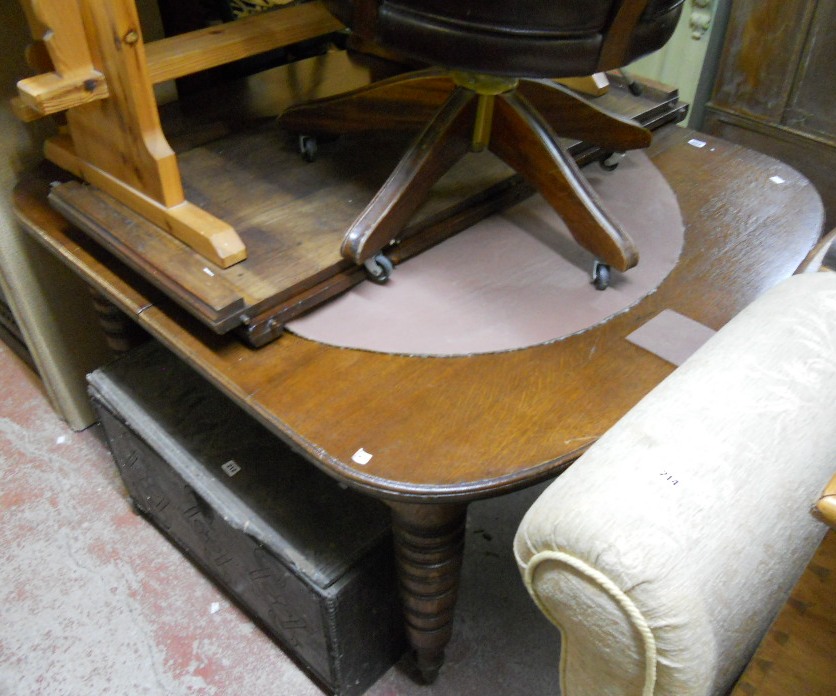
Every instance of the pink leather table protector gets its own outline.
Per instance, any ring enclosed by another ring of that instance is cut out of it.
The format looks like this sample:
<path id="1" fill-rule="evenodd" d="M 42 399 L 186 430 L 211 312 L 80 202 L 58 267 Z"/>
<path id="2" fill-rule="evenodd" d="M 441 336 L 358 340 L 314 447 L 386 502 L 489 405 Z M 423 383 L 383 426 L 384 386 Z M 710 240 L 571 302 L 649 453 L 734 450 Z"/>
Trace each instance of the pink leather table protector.
<path id="1" fill-rule="evenodd" d="M 626 337 L 628 341 L 653 353 L 678 367 L 717 332 L 710 328 L 673 310 L 665 309 Z"/>
<path id="2" fill-rule="evenodd" d="M 631 152 L 612 173 L 592 164 L 582 170 L 612 216 L 627 231 L 640 251 L 639 265 L 622 274 L 613 270 L 610 288 L 600 292 L 590 283 L 594 257 L 575 242 L 559 216 L 537 195 L 481 222 L 396 267 L 389 281 L 382 285 L 366 282 L 289 324 L 287 329 L 303 337 L 335 346 L 390 353 L 433 356 L 464 355 L 515 350 L 560 339 L 585 330 L 624 311 L 655 290 L 674 267 L 682 249 L 684 230 L 677 199 L 664 178 L 643 152 Z M 539 240 L 550 234 L 554 240 L 549 247 Z"/>

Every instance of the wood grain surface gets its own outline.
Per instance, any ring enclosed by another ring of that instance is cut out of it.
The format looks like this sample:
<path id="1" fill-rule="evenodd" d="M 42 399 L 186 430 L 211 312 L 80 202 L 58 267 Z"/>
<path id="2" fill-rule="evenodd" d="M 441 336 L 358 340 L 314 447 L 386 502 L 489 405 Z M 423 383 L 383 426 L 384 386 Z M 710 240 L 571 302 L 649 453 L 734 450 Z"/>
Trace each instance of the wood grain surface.
<path id="1" fill-rule="evenodd" d="M 23 181 L 14 192 L 14 205 L 23 226 L 104 295 L 277 435 L 331 476 L 388 503 L 392 509 L 396 557 L 407 631 L 418 673 L 428 683 L 436 678 L 452 631 L 467 502 L 529 485 L 563 470 L 674 368 L 671 364 L 627 341 L 626 336 L 665 309 L 671 309 L 717 330 L 757 296 L 793 272 L 820 236 L 824 215 L 818 194 L 798 172 L 769 157 L 670 125 L 657 135 L 649 153 L 679 198 L 685 226 L 685 243 L 679 263 L 657 290 L 626 311 L 586 331 L 552 343 L 510 352 L 449 358 L 392 355 L 329 347 L 288 334 L 256 351 L 229 335 L 217 335 L 76 228 L 45 202 L 54 171 L 44 170 Z"/>
<path id="2" fill-rule="evenodd" d="M 402 190 L 398 161 L 424 123 L 401 115 L 403 111 L 428 118 L 453 86 L 449 79 L 428 77 L 423 91 L 412 80 L 375 82 L 370 89 L 347 90 L 349 95 L 370 94 L 380 117 L 351 120 L 358 106 L 340 96 L 316 101 L 317 109 L 286 107 L 367 81 L 381 68 L 374 62 L 335 52 L 275 69 L 241 83 L 230 84 L 212 100 L 197 98 L 164 110 L 167 135 L 177 144 L 179 168 L 189 203 L 235 229 L 249 251 L 247 259 L 223 269 L 173 237 L 161 226 L 95 187 L 72 182 L 53 188 L 52 199 L 61 211 L 104 246 L 219 334 L 237 328 L 252 345 L 262 345 L 280 334 L 284 322 L 366 278 L 365 273 L 339 252 L 349 227 L 363 231 L 364 209 L 374 199 L 385 212 L 394 206 L 379 191 L 390 175 L 391 190 Z M 469 153 L 444 174 L 425 200 L 415 192 L 434 182 L 418 176 L 423 185 L 398 198 L 407 208 L 376 232 L 382 243 L 398 237 L 400 244 L 385 250 L 396 264 L 481 218 L 530 194 L 532 190 L 491 153 Z M 649 90 L 641 99 L 616 85 L 594 104 L 619 116 L 614 136 L 594 144 L 563 137 L 560 144 L 582 163 L 599 156 L 601 148 L 623 139 L 627 146 L 644 145 L 650 135 L 633 120 L 654 128 L 685 115 L 674 91 Z M 577 137 L 601 128 L 602 114 L 558 89 L 534 86 L 526 90 L 556 119 L 555 105 L 566 104 L 569 133 Z M 316 162 L 302 161 L 295 131 L 307 122 L 312 133 L 329 122 L 340 138 L 321 141 Z M 321 122 L 315 118 L 324 103 L 329 117 Z M 384 127 L 386 115 L 395 114 L 395 127 Z M 274 119 L 283 111 L 281 128 Z"/>
<path id="3" fill-rule="evenodd" d="M 773 624 L 732 692 L 731 696 L 832 696 L 836 687 L 836 573 L 836 532 L 831 531 L 827 535 Z"/>
<path id="4" fill-rule="evenodd" d="M 217 336 L 82 235 L 44 202 L 49 174 L 24 181 L 15 193 L 15 206 L 25 227 L 120 307 L 277 434 L 334 477 L 383 499 L 453 502 L 479 498 L 525 486 L 561 471 L 674 368 L 671 364 L 625 341 L 626 336 L 664 309 L 672 309 L 716 330 L 765 290 L 792 273 L 821 234 L 822 208 L 818 195 L 805 178 L 776 160 L 716 139 L 671 126 L 657 136 L 649 153 L 678 196 L 686 228 L 682 261 L 655 292 L 628 311 L 595 328 L 554 343 L 513 352 L 456 358 L 416 358 L 333 348 L 288 335 L 258 350 L 248 348 L 232 336 Z M 351 460 L 360 447 L 374 456 L 364 465 Z M 705 143 L 701 148 L 689 143 L 694 137 Z"/>

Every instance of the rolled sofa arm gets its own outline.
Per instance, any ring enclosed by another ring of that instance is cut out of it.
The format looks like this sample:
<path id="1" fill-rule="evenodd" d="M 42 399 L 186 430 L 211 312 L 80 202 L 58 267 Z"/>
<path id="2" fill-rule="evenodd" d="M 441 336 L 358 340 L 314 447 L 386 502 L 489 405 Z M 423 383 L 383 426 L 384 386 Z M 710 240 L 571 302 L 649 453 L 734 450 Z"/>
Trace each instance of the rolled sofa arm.
<path id="1" fill-rule="evenodd" d="M 527 588 L 540 609 L 561 629 L 560 683 L 562 696 L 691 696 L 726 693 L 746 663 L 823 537 L 826 527 L 813 516 L 813 507 L 836 466 L 836 273 L 815 273 L 791 277 L 742 312 L 627 414 L 542 494 L 525 516 L 515 538 L 515 555 Z"/>

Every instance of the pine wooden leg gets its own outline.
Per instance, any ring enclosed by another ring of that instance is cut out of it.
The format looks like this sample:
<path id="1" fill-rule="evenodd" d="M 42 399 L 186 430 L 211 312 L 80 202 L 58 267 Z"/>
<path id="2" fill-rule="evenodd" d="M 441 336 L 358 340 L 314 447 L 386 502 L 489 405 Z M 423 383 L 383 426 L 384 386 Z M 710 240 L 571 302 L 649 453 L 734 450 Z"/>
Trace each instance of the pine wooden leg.
<path id="1" fill-rule="evenodd" d="M 430 683 L 434 681 L 444 660 L 444 650 L 451 637 L 454 612 L 458 591 L 464 548 L 467 504 L 427 504 L 389 503 L 392 510 L 395 553 L 408 639 L 413 650 L 417 666 L 425 682 Z"/>

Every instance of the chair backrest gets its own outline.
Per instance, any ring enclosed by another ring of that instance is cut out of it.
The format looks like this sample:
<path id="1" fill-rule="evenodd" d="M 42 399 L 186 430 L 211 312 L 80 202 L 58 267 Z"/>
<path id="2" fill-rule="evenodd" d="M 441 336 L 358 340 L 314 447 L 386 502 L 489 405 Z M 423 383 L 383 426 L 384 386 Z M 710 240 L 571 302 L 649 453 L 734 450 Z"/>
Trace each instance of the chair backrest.
<path id="1" fill-rule="evenodd" d="M 454 3 L 443 0 L 326 0 L 331 11 L 362 37 L 419 60 L 455 69 L 520 77 L 557 77 L 586 74 L 619 67 L 662 46 L 673 33 L 684 0 L 588 0 L 584 2 L 544 2 L 538 0 L 463 0 Z"/>

